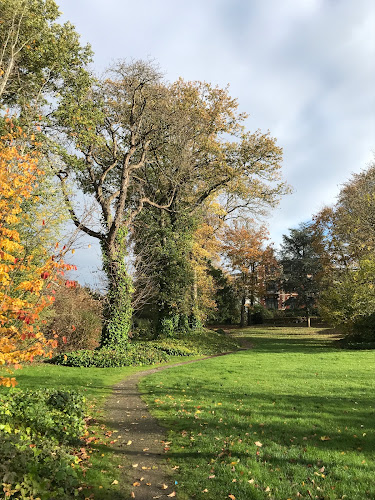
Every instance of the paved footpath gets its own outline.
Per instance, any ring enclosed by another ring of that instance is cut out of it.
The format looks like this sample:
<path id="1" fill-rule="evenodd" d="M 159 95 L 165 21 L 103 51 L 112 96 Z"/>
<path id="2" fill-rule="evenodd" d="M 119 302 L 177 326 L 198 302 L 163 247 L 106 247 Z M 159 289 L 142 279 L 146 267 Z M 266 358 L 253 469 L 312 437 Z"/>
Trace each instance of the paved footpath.
<path id="1" fill-rule="evenodd" d="M 118 431 L 116 442 L 112 446 L 115 453 L 124 455 L 126 464 L 130 458 L 131 466 L 124 465 L 123 481 L 130 482 L 132 492 L 130 497 L 139 500 L 149 500 L 161 498 L 177 498 L 170 471 L 168 475 L 165 460 L 165 429 L 161 427 L 148 410 L 148 406 L 142 399 L 138 387 L 139 380 L 145 376 L 166 369 L 232 353 L 231 352 L 159 367 L 139 372 L 129 377 L 114 387 L 113 392 L 107 402 L 105 409 L 108 422 L 111 427 Z"/>

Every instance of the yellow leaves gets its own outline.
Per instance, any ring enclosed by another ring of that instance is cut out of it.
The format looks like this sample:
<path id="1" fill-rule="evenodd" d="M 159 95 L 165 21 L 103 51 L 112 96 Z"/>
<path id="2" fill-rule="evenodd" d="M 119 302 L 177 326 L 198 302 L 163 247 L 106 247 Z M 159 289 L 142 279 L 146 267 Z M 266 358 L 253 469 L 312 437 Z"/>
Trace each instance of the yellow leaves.
<path id="1" fill-rule="evenodd" d="M 263 445 L 260 441 L 256 441 L 254 444 L 258 447 L 262 447 Z"/>
<path id="2" fill-rule="evenodd" d="M 0 335 L 0 364 L 20 368 L 22 362 L 31 362 L 37 356 L 48 356 L 57 340 L 47 340 L 39 330 L 36 324 L 40 312 L 52 301 L 42 296 L 42 291 L 47 282 L 40 278 L 42 274 L 53 277 L 59 269 L 64 266 L 58 259 L 53 260 L 46 255 L 44 263 L 40 267 L 33 261 L 42 259 L 40 254 L 37 259 L 22 245 L 17 225 L 26 214 L 22 214 L 22 204 L 34 194 L 37 187 L 38 176 L 44 174 L 38 167 L 38 153 L 24 153 L 14 140 L 18 137 L 9 135 L 0 139 Z M 16 383 L 14 377 L 0 377 L 0 385 L 12 386 Z M 38 197 L 33 196 L 28 205 L 29 207 L 38 202 Z"/>
<path id="3" fill-rule="evenodd" d="M 40 279 L 36 280 L 35 279 L 32 281 L 24 281 L 19 284 L 16 288 L 18 290 L 22 290 L 32 292 L 38 292 L 42 289 L 43 285 L 43 283 Z"/>
<path id="4" fill-rule="evenodd" d="M 12 378 L 8 377 L 2 377 L 1 375 L 0 380 L 0 386 L 11 387 L 15 387 L 17 384 L 16 380 L 13 376 Z"/>
<path id="5" fill-rule="evenodd" d="M 331 438 L 328 436 L 321 436 L 320 439 L 322 441 L 329 441 Z"/>

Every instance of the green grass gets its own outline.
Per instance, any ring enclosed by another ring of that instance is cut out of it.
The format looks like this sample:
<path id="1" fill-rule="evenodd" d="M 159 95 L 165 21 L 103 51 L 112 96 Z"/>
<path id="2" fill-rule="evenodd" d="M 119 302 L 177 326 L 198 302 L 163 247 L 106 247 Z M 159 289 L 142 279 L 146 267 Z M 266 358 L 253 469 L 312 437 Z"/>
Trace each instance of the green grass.
<path id="1" fill-rule="evenodd" d="M 297 328 L 259 328 L 246 329 L 239 334 L 252 342 L 254 349 L 169 370 L 144 378 L 141 385 L 151 409 L 168 431 L 169 451 L 167 455 L 171 466 L 177 467 L 175 474 L 180 499 L 225 499 L 232 495 L 238 500 L 265 499 L 285 500 L 302 498 L 362 500 L 375 498 L 374 425 L 374 375 L 375 361 L 373 351 L 346 351 L 336 349 L 327 330 Z"/>

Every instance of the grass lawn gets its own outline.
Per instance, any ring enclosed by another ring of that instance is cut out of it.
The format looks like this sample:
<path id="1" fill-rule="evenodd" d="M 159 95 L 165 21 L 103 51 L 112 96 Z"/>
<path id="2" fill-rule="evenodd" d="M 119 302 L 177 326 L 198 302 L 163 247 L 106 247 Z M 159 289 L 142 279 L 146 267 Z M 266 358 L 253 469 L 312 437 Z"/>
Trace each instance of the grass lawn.
<path id="1" fill-rule="evenodd" d="M 255 347 L 251 350 L 167 370 L 143 379 L 141 387 L 153 413 L 167 430 L 170 449 L 167 454 L 170 465 L 175 469 L 178 499 L 234 499 L 238 500 L 265 499 L 285 500 L 298 498 L 363 500 L 375 499 L 374 422 L 375 389 L 374 378 L 375 359 L 374 351 L 346 351 L 336 349 L 327 330 L 320 329 L 255 327 L 234 334 L 250 340 Z"/>

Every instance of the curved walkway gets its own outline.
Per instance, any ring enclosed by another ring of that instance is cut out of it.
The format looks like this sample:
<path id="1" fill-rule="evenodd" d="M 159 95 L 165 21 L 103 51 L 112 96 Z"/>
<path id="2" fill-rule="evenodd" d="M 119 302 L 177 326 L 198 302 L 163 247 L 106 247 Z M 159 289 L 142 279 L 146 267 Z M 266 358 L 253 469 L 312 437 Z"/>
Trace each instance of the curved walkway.
<path id="1" fill-rule="evenodd" d="M 118 431 L 117 440 L 112 446 L 115 453 L 122 454 L 131 461 L 131 465 L 124 467 L 123 481 L 130 481 L 131 491 L 131 497 L 140 500 L 146 500 L 177 497 L 174 488 L 174 481 L 170 479 L 170 472 L 167 473 L 164 457 L 167 446 L 165 439 L 166 432 L 148 410 L 148 406 L 142 399 L 138 387 L 139 380 L 145 376 L 163 370 L 186 364 L 198 362 L 220 356 L 231 354 L 235 352 L 229 352 L 207 357 L 141 371 L 127 378 L 115 386 L 111 395 L 105 407 L 108 421 L 112 427 Z"/>

